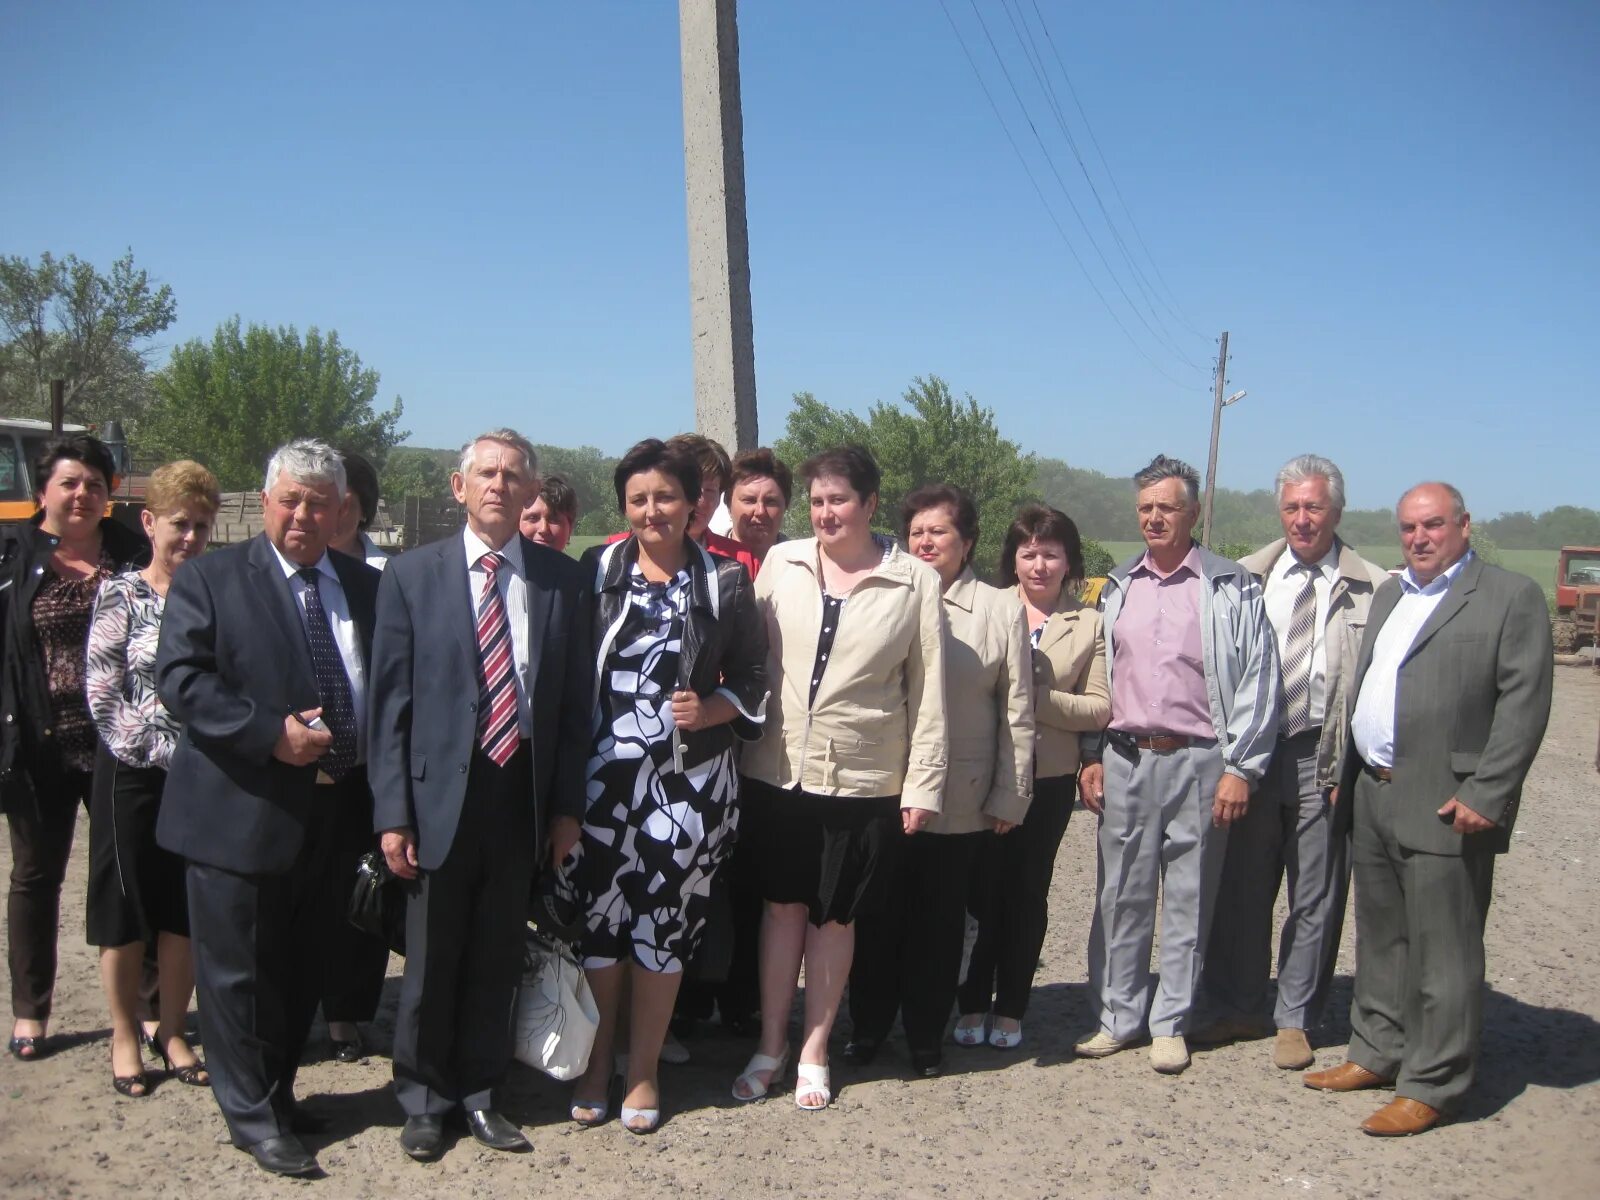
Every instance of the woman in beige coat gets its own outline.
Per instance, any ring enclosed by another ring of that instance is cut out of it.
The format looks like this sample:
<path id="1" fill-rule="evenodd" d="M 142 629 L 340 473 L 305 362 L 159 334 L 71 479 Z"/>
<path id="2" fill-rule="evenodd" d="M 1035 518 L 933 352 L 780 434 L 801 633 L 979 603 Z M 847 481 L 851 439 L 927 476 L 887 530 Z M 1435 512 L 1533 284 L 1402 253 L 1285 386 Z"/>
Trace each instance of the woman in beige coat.
<path id="1" fill-rule="evenodd" d="M 946 768 L 943 637 L 938 578 L 932 570 L 871 530 L 880 484 L 879 468 L 865 449 L 846 447 L 818 454 L 803 466 L 815 538 L 776 544 L 765 558 L 755 589 L 768 629 L 770 698 L 762 738 L 743 755 L 741 799 L 756 853 L 765 903 L 760 948 L 762 1031 L 756 1054 L 733 1086 L 736 1099 L 755 1100 L 772 1088 L 788 1059 L 788 1020 L 802 960 L 806 979 L 802 1045 L 799 1049 L 795 1103 L 812 1111 L 831 1104 L 827 1044 L 853 957 L 856 918 L 879 907 L 902 836 L 922 829 L 940 809 Z"/>
<path id="2" fill-rule="evenodd" d="M 1006 534 L 1000 567 L 1001 580 L 1018 588 L 1033 646 L 1034 713 L 1036 722 L 1034 799 L 1020 828 L 981 849 L 972 909 L 978 920 L 978 935 L 958 997 L 961 1014 L 953 1034 L 957 1044 L 974 1045 L 985 1040 L 1001 1050 L 1021 1045 L 1021 1027 L 1047 926 L 1048 896 L 1055 857 L 1075 803 L 1080 734 L 1101 729 L 1109 718 L 1110 702 L 1100 615 L 1076 599 L 1083 576 L 1081 541 L 1074 523 L 1060 511 L 1039 504 L 1022 507 Z"/>
<path id="3" fill-rule="evenodd" d="M 960 488 L 936 483 L 915 489 L 902 505 L 901 530 L 908 550 L 939 573 L 947 627 L 945 693 L 949 760 L 941 811 L 922 834 L 905 842 L 887 905 L 859 920 L 849 993 L 854 1035 L 844 1051 L 846 1060 L 861 1065 L 873 1060 L 900 1011 L 915 1077 L 934 1077 L 940 1070 L 942 1042 L 959 983 L 969 885 L 975 856 L 988 830 L 1008 831 L 1024 820 L 1032 794 L 1034 723 L 1029 652 L 1022 607 L 1015 591 L 980 583 L 969 564 L 978 536 L 978 513 L 970 496 Z"/>

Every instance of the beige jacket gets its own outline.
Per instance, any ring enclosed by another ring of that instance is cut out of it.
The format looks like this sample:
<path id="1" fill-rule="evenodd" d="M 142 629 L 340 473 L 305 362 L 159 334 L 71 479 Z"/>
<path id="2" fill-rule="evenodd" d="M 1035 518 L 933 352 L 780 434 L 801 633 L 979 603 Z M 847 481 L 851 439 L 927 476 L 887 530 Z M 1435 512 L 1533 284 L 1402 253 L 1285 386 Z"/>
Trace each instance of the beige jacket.
<path id="1" fill-rule="evenodd" d="M 1316 782 L 1319 788 L 1330 788 L 1339 784 L 1341 759 L 1348 735 L 1347 689 L 1355 677 L 1357 661 L 1374 592 L 1389 576 L 1383 568 L 1361 557 L 1339 539 L 1338 574 L 1329 597 L 1328 623 L 1325 632 L 1326 688 L 1324 724 L 1318 746 Z M 1287 539 L 1279 539 L 1239 562 L 1263 584 L 1281 555 L 1287 551 Z"/>
<path id="2" fill-rule="evenodd" d="M 983 584 L 968 567 L 942 595 L 947 625 L 945 668 L 949 761 L 941 814 L 928 826 L 930 832 L 957 834 L 989 829 L 988 817 L 1019 824 L 1027 813 L 1033 790 L 1034 717 L 1028 642 L 1022 607 L 1015 593 Z"/>
<path id="3" fill-rule="evenodd" d="M 1043 627 L 1032 655 L 1036 727 L 1036 778 L 1048 778 L 1076 774 L 1080 764 L 1080 734 L 1100 731 L 1110 718 L 1111 706 L 1100 612 L 1082 603 L 1065 587 L 1059 601 Z"/>
<path id="4" fill-rule="evenodd" d="M 858 584 L 847 600 L 814 705 L 808 702 L 823 612 L 817 543 L 811 538 L 774 545 L 756 581 L 756 599 L 765 616 L 769 638 L 768 681 L 771 693 L 762 740 L 746 747 L 741 767 L 745 775 L 785 789 L 797 784 L 810 793 L 851 797 L 902 796 L 902 806 L 939 811 L 946 773 L 946 717 L 944 703 L 944 638 L 939 579 L 933 570 L 895 546 L 882 564 Z"/>

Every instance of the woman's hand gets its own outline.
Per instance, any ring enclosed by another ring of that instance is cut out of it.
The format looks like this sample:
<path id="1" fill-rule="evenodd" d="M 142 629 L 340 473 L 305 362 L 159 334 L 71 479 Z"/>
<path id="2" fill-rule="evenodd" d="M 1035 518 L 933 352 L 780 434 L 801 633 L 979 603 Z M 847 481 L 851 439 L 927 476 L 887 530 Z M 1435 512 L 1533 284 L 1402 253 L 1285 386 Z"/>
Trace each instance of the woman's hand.
<path id="1" fill-rule="evenodd" d="M 726 696 L 719 693 L 703 698 L 690 689 L 673 692 L 671 699 L 671 709 L 675 725 L 684 732 L 695 732 L 731 722 L 738 713 L 732 703 Z"/>
<path id="2" fill-rule="evenodd" d="M 914 834 L 926 828 L 931 822 L 935 814 L 931 810 L 911 807 L 903 807 L 901 811 L 903 832 L 908 835 Z"/>
<path id="3" fill-rule="evenodd" d="M 1004 820 L 997 817 L 989 817 L 988 820 L 991 828 L 995 833 L 1003 835 L 1011 831 L 1016 828 L 1016 823 Z"/>

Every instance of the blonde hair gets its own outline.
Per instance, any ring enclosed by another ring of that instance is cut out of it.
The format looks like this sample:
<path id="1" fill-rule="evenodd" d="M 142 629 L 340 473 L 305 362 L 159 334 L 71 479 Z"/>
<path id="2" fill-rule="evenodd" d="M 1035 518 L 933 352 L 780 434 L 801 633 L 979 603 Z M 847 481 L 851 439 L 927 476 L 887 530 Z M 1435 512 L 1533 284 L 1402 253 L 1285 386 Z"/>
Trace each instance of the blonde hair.
<path id="1" fill-rule="evenodd" d="M 212 472 L 198 462 L 185 459 L 162 465 L 151 474 L 146 490 L 145 509 L 155 516 L 165 516 L 185 507 L 203 507 L 213 516 L 220 506 L 220 490 L 218 481 Z"/>

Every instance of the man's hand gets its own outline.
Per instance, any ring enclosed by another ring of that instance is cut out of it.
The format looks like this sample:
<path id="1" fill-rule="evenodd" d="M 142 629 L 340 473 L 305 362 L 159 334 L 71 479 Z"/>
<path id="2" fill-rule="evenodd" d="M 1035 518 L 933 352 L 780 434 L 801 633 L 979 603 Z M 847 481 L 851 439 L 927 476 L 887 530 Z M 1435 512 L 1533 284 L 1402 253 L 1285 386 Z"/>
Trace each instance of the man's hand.
<path id="1" fill-rule="evenodd" d="M 308 723 L 320 717 L 323 710 L 319 707 L 296 714 L 290 714 L 284 718 L 284 728 L 273 750 L 274 757 L 292 766 L 304 766 L 314 763 L 324 755 L 331 746 L 334 737 L 330 731 L 309 728 Z"/>
<path id="2" fill-rule="evenodd" d="M 915 834 L 928 826 L 935 815 L 932 811 L 926 809 L 910 807 L 903 807 L 901 811 L 903 832 L 908 835 Z"/>
<path id="3" fill-rule="evenodd" d="M 577 844 L 581 836 L 581 826 L 578 820 L 570 815 L 556 816 L 551 823 L 550 832 L 551 867 L 558 869 Z"/>
<path id="4" fill-rule="evenodd" d="M 1104 768 L 1102 763 L 1096 762 L 1083 765 L 1079 774 L 1079 794 L 1086 808 L 1096 815 L 1102 814 L 1104 801 Z"/>
<path id="5" fill-rule="evenodd" d="M 1453 797 L 1437 811 L 1441 819 L 1451 820 L 1451 826 L 1457 833 L 1464 834 L 1478 833 L 1494 828 L 1494 822 L 1488 820 L 1461 802 Z"/>
<path id="6" fill-rule="evenodd" d="M 1327 802 L 1331 808 L 1337 805 L 1339 796 L 1339 790 L 1338 786 L 1333 786 L 1328 793 Z"/>
<path id="7" fill-rule="evenodd" d="M 419 869 L 414 830 L 405 827 L 382 832 L 380 840 L 380 847 L 390 871 L 399 878 L 413 880 L 418 877 Z"/>
<path id="8" fill-rule="evenodd" d="M 1249 799 L 1249 784 L 1238 776 L 1224 772 L 1219 780 L 1213 807 L 1213 824 L 1218 828 L 1224 827 L 1243 817 L 1247 811 Z"/>

